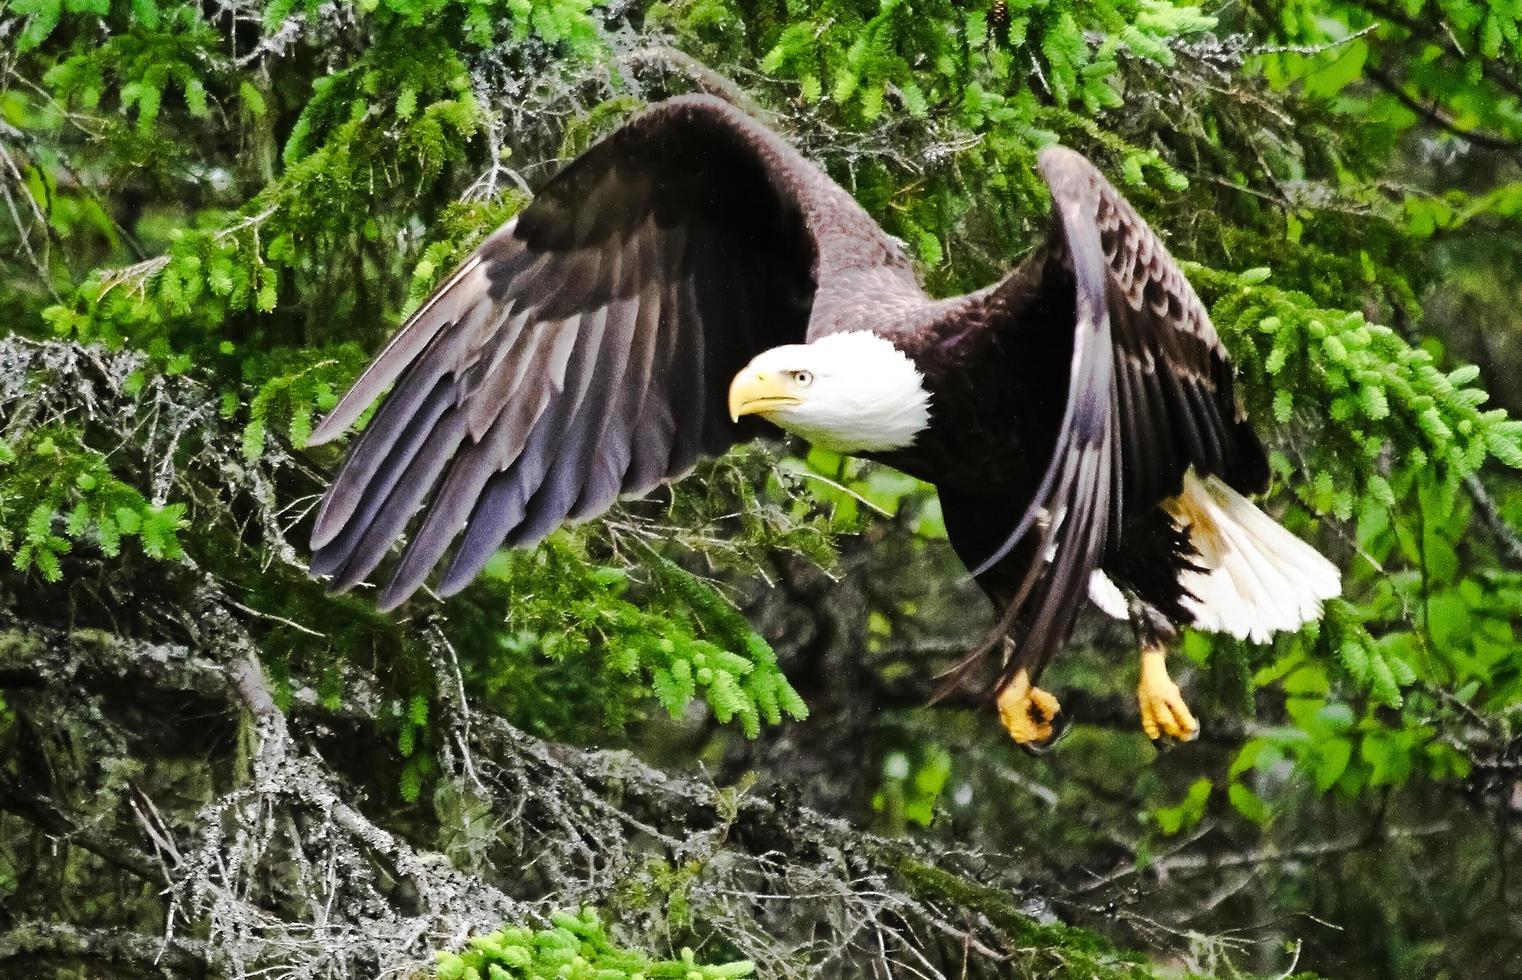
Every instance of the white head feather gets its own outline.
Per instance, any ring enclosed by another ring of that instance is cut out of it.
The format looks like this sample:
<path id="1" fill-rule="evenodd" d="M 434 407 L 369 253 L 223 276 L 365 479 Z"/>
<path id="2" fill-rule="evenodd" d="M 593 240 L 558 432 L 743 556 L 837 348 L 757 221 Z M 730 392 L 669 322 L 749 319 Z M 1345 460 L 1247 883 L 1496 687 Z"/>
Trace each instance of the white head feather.
<path id="1" fill-rule="evenodd" d="M 736 379 L 763 376 L 785 383 L 796 402 L 758 412 L 766 419 L 822 448 L 845 453 L 881 452 L 905 448 L 929 425 L 929 394 L 923 386 L 923 377 L 911 359 L 885 338 L 866 330 L 831 334 L 811 343 L 772 348 L 755 357 Z"/>

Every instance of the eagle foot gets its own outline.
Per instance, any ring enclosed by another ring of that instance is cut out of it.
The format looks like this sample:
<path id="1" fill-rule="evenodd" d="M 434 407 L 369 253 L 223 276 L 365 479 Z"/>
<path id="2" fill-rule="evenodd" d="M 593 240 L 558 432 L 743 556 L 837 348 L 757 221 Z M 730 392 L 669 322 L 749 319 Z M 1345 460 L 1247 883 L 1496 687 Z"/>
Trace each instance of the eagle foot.
<path id="1" fill-rule="evenodd" d="M 1027 751 L 1037 752 L 1049 746 L 1065 726 L 1060 725 L 1061 706 L 1052 694 L 1031 684 L 1028 671 L 1021 668 L 998 695 L 997 704 L 1001 721 L 1013 740 Z"/>
<path id="2" fill-rule="evenodd" d="M 1185 701 L 1179 688 L 1169 675 L 1165 665 L 1165 651 L 1160 647 L 1145 647 L 1142 651 L 1138 697 L 1142 729 L 1155 742 L 1164 736 L 1181 741 L 1191 741 L 1198 737 L 1200 727 Z"/>

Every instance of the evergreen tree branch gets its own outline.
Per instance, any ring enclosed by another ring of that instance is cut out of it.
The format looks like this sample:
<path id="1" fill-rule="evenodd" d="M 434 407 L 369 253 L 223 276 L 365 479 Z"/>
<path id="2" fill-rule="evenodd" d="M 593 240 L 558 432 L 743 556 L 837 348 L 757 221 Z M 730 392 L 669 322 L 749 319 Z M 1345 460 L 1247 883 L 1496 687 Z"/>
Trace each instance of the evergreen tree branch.
<path id="1" fill-rule="evenodd" d="M 0 933 L 0 969 L 24 971 L 41 970 L 49 962 L 81 961 L 94 967 L 111 969 L 113 975 L 122 976 L 119 970 L 129 970 L 136 976 L 157 976 L 178 980 L 207 976 L 210 962 L 206 945 L 200 941 L 184 938 L 160 939 L 108 929 L 90 929 L 57 922 L 24 921 Z"/>

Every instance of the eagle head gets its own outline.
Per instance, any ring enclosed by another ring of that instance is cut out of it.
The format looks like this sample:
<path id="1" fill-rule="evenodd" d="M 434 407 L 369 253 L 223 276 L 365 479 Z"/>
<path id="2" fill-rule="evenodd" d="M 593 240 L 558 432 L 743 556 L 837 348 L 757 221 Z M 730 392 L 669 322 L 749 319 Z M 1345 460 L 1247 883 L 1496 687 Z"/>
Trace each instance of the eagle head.
<path id="1" fill-rule="evenodd" d="M 908 447 L 929 424 L 929 395 L 916 364 L 889 340 L 868 330 L 831 334 L 810 343 L 776 347 L 758 354 L 733 380 L 728 393 L 731 419 L 754 413 L 819 447 L 843 453 L 885 452 Z"/>

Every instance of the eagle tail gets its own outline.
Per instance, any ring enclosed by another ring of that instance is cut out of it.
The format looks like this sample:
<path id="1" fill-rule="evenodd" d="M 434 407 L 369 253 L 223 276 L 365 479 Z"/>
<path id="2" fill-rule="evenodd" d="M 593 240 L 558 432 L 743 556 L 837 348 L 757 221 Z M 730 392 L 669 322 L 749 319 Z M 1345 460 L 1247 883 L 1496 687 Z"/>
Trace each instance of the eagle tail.
<path id="1" fill-rule="evenodd" d="M 1189 593 L 1181 603 L 1194 617 L 1195 627 L 1263 644 L 1278 632 L 1292 631 L 1321 616 L 1324 602 L 1341 594 L 1340 574 L 1336 566 L 1214 475 L 1201 480 L 1193 471 L 1186 474 L 1183 493 L 1164 504 L 1168 511 L 1188 531 L 1202 570 L 1181 572 L 1178 583 Z"/>

